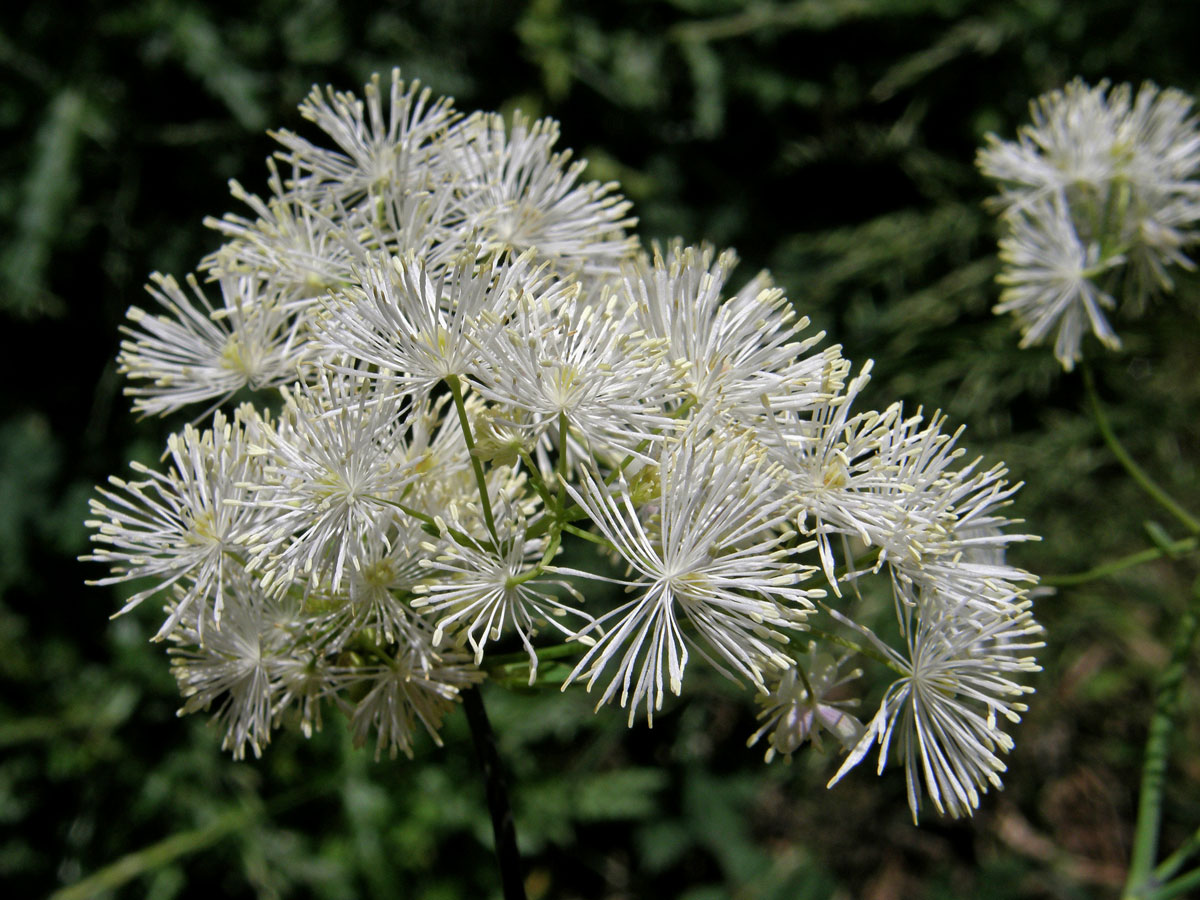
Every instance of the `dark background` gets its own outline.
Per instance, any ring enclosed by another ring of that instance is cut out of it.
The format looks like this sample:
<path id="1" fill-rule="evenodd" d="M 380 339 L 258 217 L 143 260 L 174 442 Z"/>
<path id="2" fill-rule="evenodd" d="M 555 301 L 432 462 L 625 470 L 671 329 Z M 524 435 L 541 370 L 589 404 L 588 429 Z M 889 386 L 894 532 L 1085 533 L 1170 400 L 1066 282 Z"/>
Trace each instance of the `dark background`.
<path id="1" fill-rule="evenodd" d="M 962 442 L 1027 482 L 1015 509 L 1045 541 L 1016 551 L 1017 563 L 1042 574 L 1079 571 L 1149 545 L 1142 522 L 1160 516 L 1122 476 L 1083 411 L 1079 376 L 1063 376 L 1046 347 L 1020 352 L 1011 323 L 993 317 L 996 227 L 980 205 L 990 190 L 972 164 L 985 132 L 1012 137 L 1032 97 L 1077 76 L 1200 88 L 1195 59 L 1200 3 L 1061 0 L 817 0 L 744 4 L 727 0 L 337 2 L 330 0 L 47 2 L 0 12 L 0 319 L 8 383 L 0 407 L 0 880 L 14 897 L 37 897 L 103 869 L 111 897 L 449 898 L 499 896 L 481 787 L 462 716 L 448 720 L 442 750 L 422 740 L 415 760 L 380 761 L 350 749 L 343 718 L 332 711 L 313 740 L 285 729 L 259 761 L 231 762 L 203 717 L 175 718 L 179 702 L 149 605 L 113 622 L 117 592 L 82 585 L 104 572 L 74 559 L 87 551 L 86 497 L 132 457 L 153 463 L 173 422 L 134 421 L 115 371 L 119 321 L 154 269 L 182 276 L 219 243 L 200 219 L 236 208 L 223 186 L 230 177 L 263 191 L 270 127 L 305 128 L 294 107 L 314 82 L 357 92 L 371 73 L 397 67 L 470 109 L 516 109 L 561 120 L 564 144 L 590 160 L 589 178 L 620 180 L 648 239 L 706 240 L 741 252 L 741 279 L 768 266 L 797 306 L 856 362 L 877 361 L 867 402 L 940 408 L 968 428 Z M 485 694 L 514 780 L 518 829 L 535 897 L 983 898 L 1115 896 L 1124 872 L 1151 696 L 1195 562 L 1163 562 L 1040 600 L 1037 613 L 1048 629 L 1044 666 L 1001 793 L 988 796 L 974 821 L 910 823 L 898 769 L 876 779 L 868 763 L 828 793 L 834 761 L 806 750 L 788 767 L 743 747 L 755 714 L 740 691 L 699 676 L 649 731 L 609 709 L 594 717 L 586 694 Z M 1193 510 L 1200 508 L 1197 284 L 1190 276 L 1142 320 L 1115 322 L 1127 348 L 1094 361 L 1116 427 L 1146 467 Z M 1177 732 L 1166 811 L 1167 851 L 1200 823 L 1199 717 L 1192 713 Z M 1195 675 L 1185 685 L 1185 709 L 1197 707 Z"/>

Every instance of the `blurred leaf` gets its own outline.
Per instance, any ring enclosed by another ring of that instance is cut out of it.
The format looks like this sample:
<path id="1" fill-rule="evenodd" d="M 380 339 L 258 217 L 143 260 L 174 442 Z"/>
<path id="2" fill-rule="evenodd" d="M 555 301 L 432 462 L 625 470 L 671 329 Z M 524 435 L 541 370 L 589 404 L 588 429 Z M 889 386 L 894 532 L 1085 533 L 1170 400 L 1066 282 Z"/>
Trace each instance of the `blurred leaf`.
<path id="1" fill-rule="evenodd" d="M 697 837 L 720 862 L 728 883 L 741 884 L 751 881 L 767 867 L 763 851 L 753 841 L 749 831 L 746 813 L 759 787 L 759 780 L 749 772 L 730 777 L 718 778 L 707 772 L 692 769 L 685 784 L 685 802 L 689 822 Z"/>
<path id="2" fill-rule="evenodd" d="M 935 0 L 924 2 L 865 0 L 799 0 L 789 3 L 762 2 L 747 4 L 736 14 L 680 24 L 673 29 L 672 36 L 678 40 L 700 42 L 728 40 L 757 32 L 773 32 L 797 29 L 825 31 L 861 18 L 890 18 L 927 12 L 930 7 L 958 6 Z"/>
<path id="3" fill-rule="evenodd" d="M 687 42 L 683 48 L 683 54 L 688 64 L 693 83 L 693 117 L 697 138 L 712 138 L 721 130 L 725 113 L 725 105 L 723 79 L 723 67 L 719 56 L 703 42 Z"/>
<path id="4" fill-rule="evenodd" d="M 692 843 L 692 835 L 686 827 L 677 821 L 656 821 L 647 824 L 637 830 L 637 836 L 640 860 L 649 872 L 661 872 L 676 864 L 684 855 Z"/>
<path id="5" fill-rule="evenodd" d="M 886 100 L 966 53 L 976 53 L 986 57 L 995 53 L 1004 42 L 1016 34 L 1015 21 L 1006 18 L 993 20 L 980 18 L 971 18 L 956 23 L 941 37 L 929 47 L 895 65 L 871 88 L 870 95 L 876 101 Z"/>
<path id="6" fill-rule="evenodd" d="M 665 788 L 668 778 L 667 773 L 660 768 L 648 769 L 624 768 L 580 780 L 572 807 L 573 814 L 583 821 L 591 821 L 613 819 L 640 818 L 649 815 L 657 806 L 657 793 Z"/>
<path id="7" fill-rule="evenodd" d="M 309 64 L 334 62 L 346 52 L 347 33 L 333 0 L 305 0 L 294 5 L 283 20 L 280 30 L 289 58 L 296 63 Z"/>
<path id="8" fill-rule="evenodd" d="M 46 108 L 45 116 L 34 137 L 30 162 L 21 187 L 20 203 L 16 211 L 15 236 L 0 252 L 0 304 L 17 316 L 60 315 L 66 310 L 60 298 L 52 296 L 45 276 L 55 242 L 66 227 L 78 189 L 76 161 L 89 113 L 85 95 L 77 88 L 69 87 L 58 91 Z"/>
<path id="9" fill-rule="evenodd" d="M 60 453 L 45 417 L 37 413 L 30 413 L 20 418 L 0 424 L 0 595 L 8 587 L 27 575 L 27 543 L 34 525 L 54 507 L 53 482 L 60 465 Z"/>
<path id="10" fill-rule="evenodd" d="M 227 39 L 216 24 L 206 16 L 202 8 L 187 6 L 171 10 L 168 20 L 172 44 L 187 70 L 221 101 L 238 122 L 249 132 L 261 131 L 268 126 L 267 110 L 258 96 L 263 83 L 263 77 L 249 70 L 230 50 Z"/>

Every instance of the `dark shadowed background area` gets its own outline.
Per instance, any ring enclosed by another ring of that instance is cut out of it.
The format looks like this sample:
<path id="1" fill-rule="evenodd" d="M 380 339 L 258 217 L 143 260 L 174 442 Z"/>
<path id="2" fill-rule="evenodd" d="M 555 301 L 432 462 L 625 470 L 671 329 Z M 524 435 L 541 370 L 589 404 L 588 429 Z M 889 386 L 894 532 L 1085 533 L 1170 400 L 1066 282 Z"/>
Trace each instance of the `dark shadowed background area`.
<path id="1" fill-rule="evenodd" d="M 394 4 L 300 0 L 90 2 L 46 0 L 0 12 L 0 317 L 8 382 L 0 404 L 0 879 L 10 897 L 39 897 L 100 871 L 107 880 L 91 896 L 127 898 L 447 898 L 499 896 L 480 779 L 461 713 L 447 721 L 444 749 L 423 738 L 412 762 L 351 750 L 344 719 L 333 710 L 312 740 L 285 728 L 260 760 L 232 762 L 203 717 L 176 718 L 179 699 L 149 606 L 112 622 L 119 594 L 82 584 L 104 572 L 74 559 L 87 551 L 86 501 L 94 486 L 135 458 L 154 463 L 174 422 L 133 419 L 115 369 L 119 324 L 152 270 L 183 275 L 220 242 L 200 221 L 235 208 L 225 181 L 263 191 L 271 128 L 306 129 L 294 108 L 314 82 L 356 91 L 371 74 L 397 67 L 466 109 L 520 110 L 561 120 L 564 145 L 590 161 L 589 178 L 620 180 L 648 239 L 706 240 L 742 254 L 741 279 L 767 266 L 798 308 L 854 361 L 876 360 L 868 403 L 937 407 L 968 428 L 961 442 L 1026 482 L 1015 509 L 1045 541 L 1017 548 L 1017 563 L 1041 574 L 1075 572 L 1149 545 L 1143 521 L 1158 516 L 1120 473 L 1083 410 L 1079 375 L 1063 376 L 1047 348 L 1020 351 L 1010 322 L 993 317 L 996 227 L 981 205 L 990 189 L 972 165 L 986 132 L 1012 137 L 1032 97 L 1077 76 L 1199 89 L 1200 5 L 1162 0 L 812 0 L 742 3 L 731 0 L 429 0 Z M 1152 689 L 1195 566 L 1171 561 L 1040 599 L 1038 616 L 1049 629 L 1042 672 L 1001 792 L 987 797 L 974 821 L 909 820 L 901 772 L 865 765 L 831 792 L 824 788 L 837 763 L 807 750 L 787 767 L 743 746 L 755 717 L 742 692 L 699 674 L 649 731 L 609 708 L 594 716 L 585 693 L 484 693 L 511 773 L 531 898 L 1077 898 L 1115 896 L 1123 878 Z M 1194 510 L 1200 506 L 1200 289 L 1191 276 L 1141 320 L 1116 322 L 1127 348 L 1094 361 L 1117 430 L 1149 470 Z M 1192 713 L 1177 732 L 1164 829 L 1168 851 L 1200 822 L 1200 715 Z M 1194 673 L 1185 685 L 1184 709 L 1200 707 Z"/>

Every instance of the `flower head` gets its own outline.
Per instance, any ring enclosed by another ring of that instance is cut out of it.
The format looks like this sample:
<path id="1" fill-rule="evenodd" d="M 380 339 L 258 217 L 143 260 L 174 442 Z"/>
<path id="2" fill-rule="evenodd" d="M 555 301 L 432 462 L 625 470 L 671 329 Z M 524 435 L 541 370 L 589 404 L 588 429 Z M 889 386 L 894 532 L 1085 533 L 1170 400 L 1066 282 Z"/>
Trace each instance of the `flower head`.
<path id="1" fill-rule="evenodd" d="M 771 665 L 786 667 L 790 660 L 778 647 L 788 639 L 777 629 L 798 627 L 822 591 L 800 587 L 810 570 L 787 560 L 791 554 L 785 549 L 787 505 L 776 490 L 777 472 L 749 442 L 693 432 L 665 451 L 659 471 L 660 495 L 650 503 L 635 504 L 635 492 L 623 477 L 612 486 L 584 471 L 581 489 L 566 488 L 637 578 L 627 583 L 637 596 L 598 620 L 607 629 L 577 665 L 567 681 L 586 675 L 589 687 L 615 662 L 617 669 L 599 703 L 609 702 L 620 688 L 620 705 L 629 705 L 631 723 L 639 704 L 645 703 L 648 722 L 662 705 L 666 688 L 678 696 L 691 647 L 729 678 L 740 674 L 765 691 L 765 671 Z"/>
<path id="2" fill-rule="evenodd" d="M 1200 126 L 1186 94 L 1146 83 L 1134 95 L 1130 85 L 1090 87 L 1077 78 L 1062 90 L 1045 94 L 1031 104 L 1032 124 L 1022 127 L 1015 143 L 990 135 L 976 162 L 984 174 L 1001 183 L 997 203 L 1008 233 L 999 246 L 1005 267 L 998 280 L 1007 287 L 996 312 L 1014 312 L 1021 324 L 1024 346 L 1039 343 L 1057 326 L 1055 355 L 1068 371 L 1079 360 L 1081 338 L 1087 326 L 1111 350 L 1121 345 L 1102 310 L 1116 308 L 1115 287 L 1123 281 L 1123 306 L 1136 314 L 1150 296 L 1173 289 L 1170 267 L 1194 268 L 1183 249 L 1196 239 L 1195 224 L 1200 218 Z"/>
<path id="3" fill-rule="evenodd" d="M 347 682 L 368 688 L 366 695 L 353 706 L 350 725 L 355 745 L 361 747 L 367 742 L 369 731 L 375 731 L 375 759 L 379 759 L 384 749 L 394 759 L 399 751 L 411 758 L 414 731 L 418 721 L 437 746 L 442 743 L 438 732 L 443 718 L 457 700 L 459 692 L 482 680 L 482 673 L 468 666 L 462 654 L 439 652 L 432 668 L 424 663 L 430 656 L 429 650 L 410 646 L 402 646 L 397 654 L 375 667 L 345 673 Z"/>
<path id="4" fill-rule="evenodd" d="M 423 187 L 436 155 L 440 137 L 458 117 L 448 97 L 430 102 L 431 92 L 415 81 L 407 85 L 399 78 L 399 70 L 393 70 L 386 95 L 377 74 L 365 87 L 365 99 L 327 87 L 324 91 L 315 86 L 300 107 L 301 115 L 322 130 L 337 146 L 337 150 L 321 147 L 285 129 L 272 134 L 287 149 L 284 158 L 301 174 L 295 189 L 309 195 L 327 194 L 348 208 L 362 202 Z"/>
<path id="5" fill-rule="evenodd" d="M 702 409 L 745 421 L 761 418 L 765 406 L 775 410 L 813 409 L 825 403 L 839 386 L 848 368 L 835 347 L 823 354 L 808 354 L 825 336 L 821 333 L 797 340 L 809 320 L 798 318 L 781 290 L 774 287 L 766 273 L 760 273 L 729 299 L 722 292 L 738 258 L 732 250 L 723 252 L 714 263 L 712 247 L 686 247 L 676 242 L 664 253 L 656 246 L 652 264 L 643 263 L 626 271 L 623 290 L 636 311 L 636 321 L 646 334 L 664 343 L 669 360 L 678 368 L 685 390 Z"/>
<path id="6" fill-rule="evenodd" d="M 361 272 L 361 286 L 330 299 L 322 338 L 332 350 L 356 361 L 355 370 L 409 392 L 426 395 L 445 378 L 466 376 L 478 366 L 478 344 L 495 324 L 511 318 L 518 296 L 555 289 L 546 279 L 532 272 L 530 256 L 477 269 L 470 255 L 461 255 L 451 271 L 434 275 L 422 259 L 409 252 Z"/>
<path id="7" fill-rule="evenodd" d="M 1080 349 L 1084 332 L 1089 329 L 1104 344 L 1112 349 L 1120 348 L 1120 341 L 1103 312 L 1115 308 L 1117 302 L 1099 286 L 1100 276 L 1125 262 L 1121 255 L 1102 256 L 1098 243 L 1084 244 L 1077 233 L 1068 211 L 1059 196 L 1040 201 L 1010 216 L 1011 233 L 1000 241 L 1000 258 L 1009 267 L 998 277 L 1005 289 L 995 309 L 997 313 L 1013 312 L 1021 323 L 1023 348 L 1041 342 L 1057 327 L 1054 351 L 1063 368 L 1069 371 L 1081 357 Z"/>
<path id="8" fill-rule="evenodd" d="M 1042 644 L 1035 637 L 1041 632 L 1027 609 L 999 609 L 989 616 L 977 612 L 967 615 L 935 605 L 930 607 L 918 596 L 907 598 L 905 607 L 916 611 L 907 635 L 907 655 L 900 654 L 870 636 L 878 648 L 905 674 L 891 685 L 861 739 L 830 782 L 830 787 L 861 761 L 873 744 L 879 743 L 878 771 L 884 771 L 894 736 L 905 770 L 910 808 L 915 822 L 920 809 L 921 783 L 939 812 L 958 817 L 972 814 L 989 787 L 1001 787 L 1000 775 L 1007 768 L 999 755 L 1011 751 L 1013 740 L 1002 728 L 1002 722 L 1017 723 L 1026 707 L 1019 699 L 1033 690 L 1015 677 L 1038 669 L 1030 653 Z"/>
<path id="9" fill-rule="evenodd" d="M 289 384 L 302 377 L 302 368 L 310 363 L 311 354 L 298 320 L 285 309 L 279 294 L 257 276 L 222 276 L 219 281 L 224 305 L 215 309 L 193 276 L 186 280 L 195 300 L 190 300 L 173 277 L 154 274 L 147 289 L 169 314 L 153 316 L 135 305 L 126 313 L 132 325 L 121 328 L 129 338 L 121 343 L 120 369 L 134 384 L 126 388 L 126 394 L 135 398 L 134 409 L 147 414 L 166 414 L 193 403 L 209 401 L 224 402 L 246 386 L 255 390 Z"/>
<path id="10" fill-rule="evenodd" d="M 230 573 L 239 570 L 239 544 L 262 526 L 263 518 L 257 511 L 238 504 L 247 498 L 246 482 L 256 479 L 259 465 L 248 449 L 259 422 L 253 413 L 240 410 L 232 422 L 219 412 L 215 415 L 212 428 L 201 431 L 190 425 L 167 441 L 173 470 L 163 474 L 137 463 L 130 464 L 144 479 L 136 482 L 110 477 L 114 490 L 99 489 L 100 499 L 91 499 L 93 541 L 100 546 L 84 559 L 109 564 L 114 574 L 93 583 L 105 585 L 150 577 L 155 583 L 131 596 L 121 611 L 128 611 L 150 596 L 175 586 L 177 595 L 167 619 L 154 638 L 161 641 L 194 606 L 201 611 L 193 614 L 200 630 L 208 619 L 219 625 L 227 596 Z"/>
<path id="11" fill-rule="evenodd" d="M 171 633 L 172 670 L 185 700 L 181 713 L 205 710 L 217 703 L 216 720 L 226 725 L 223 748 L 231 751 L 235 759 L 242 759 L 248 746 L 257 758 L 269 740 L 273 722 L 281 707 L 280 698 L 284 691 L 284 673 L 303 651 L 297 639 L 299 625 L 296 611 L 256 589 L 242 578 L 231 595 L 222 620 L 218 623 L 208 608 L 197 608 L 189 604 L 174 609 L 179 626 Z"/>
<path id="12" fill-rule="evenodd" d="M 666 406 L 675 399 L 675 383 L 661 343 L 650 340 L 644 333 L 629 331 L 617 301 L 612 300 L 600 307 L 581 301 L 575 292 L 551 291 L 540 296 L 524 294 L 511 320 L 478 344 L 479 363 L 473 380 L 482 397 L 494 404 L 495 412 L 529 434 L 532 442 L 559 442 L 562 422 L 582 448 L 578 453 L 585 458 L 598 453 L 644 455 L 638 445 L 655 442 L 674 429 L 675 422 L 664 414 Z"/>
<path id="13" fill-rule="evenodd" d="M 630 204 L 615 192 L 617 184 L 577 183 L 587 163 L 580 161 L 569 164 L 571 151 L 553 152 L 559 133 L 559 124 L 550 118 L 531 122 L 517 113 L 509 129 L 499 114 L 475 114 L 457 127 L 447 149 L 446 165 L 454 171 L 458 200 L 450 212 L 449 222 L 457 233 L 479 242 L 479 253 L 486 258 L 495 254 L 534 252 L 539 260 L 549 260 L 567 271 L 579 270 L 591 273 L 616 272 L 621 262 L 631 257 L 638 243 L 624 232 L 637 221 L 627 216 Z"/>
<path id="14" fill-rule="evenodd" d="M 548 590 L 555 585 L 582 603 L 583 599 L 568 583 L 539 578 L 538 562 L 547 550 L 545 539 L 528 540 L 525 518 L 519 514 L 500 517 L 506 528 L 495 543 L 484 544 L 457 530 L 461 538 L 443 541 L 441 546 L 427 545 L 430 556 L 423 563 L 427 579 L 415 588 L 418 598 L 412 604 L 436 621 L 433 642 L 439 645 L 443 633 L 455 635 L 474 650 L 474 663 L 480 665 L 488 642 L 499 639 L 508 629 L 515 632 L 529 655 L 531 686 L 537 678 L 537 656 L 533 641 L 543 626 L 551 626 L 570 639 L 577 634 L 581 626 L 565 624 L 568 616 L 591 623 L 594 617 L 559 599 Z"/>
<path id="15" fill-rule="evenodd" d="M 324 578 L 331 590 L 338 591 L 349 569 L 361 567 L 363 547 L 376 540 L 387 540 L 395 515 L 394 503 L 418 476 L 412 461 L 395 459 L 392 451 L 396 433 L 404 430 L 401 402 L 395 395 L 375 392 L 366 380 L 343 374 L 325 374 L 314 384 L 286 393 L 286 406 L 278 421 L 265 428 L 257 452 L 263 458 L 261 479 L 244 487 L 249 496 L 245 504 L 261 512 L 270 524 L 242 539 L 251 553 L 251 566 L 266 571 L 265 586 L 282 593 L 300 578 L 316 589 Z"/>
<path id="16" fill-rule="evenodd" d="M 807 660 L 779 672 L 768 693 L 760 693 L 756 699 L 764 707 L 757 717 L 764 723 L 746 742 L 751 747 L 765 734 L 769 735 L 765 758 L 768 763 L 780 752 L 789 760 L 792 754 L 808 741 L 820 749 L 822 731 L 832 736 L 844 751 L 854 747 L 864 730 L 861 722 L 846 710 L 858 705 L 857 697 L 837 699 L 837 692 L 851 681 L 861 676 L 862 672 L 856 669 L 843 674 L 840 670 L 846 658 L 837 659 L 817 650 L 815 644 L 810 644 Z"/>
<path id="17" fill-rule="evenodd" d="M 967 463 L 942 417 L 857 407 L 867 379 L 807 324 L 765 272 L 733 290 L 734 253 L 676 243 L 644 253 L 616 185 L 584 182 L 553 121 L 458 113 L 393 72 L 390 88 L 375 77 L 359 96 L 315 88 L 300 110 L 333 144 L 327 148 L 285 131 L 262 198 L 233 183 L 232 194 L 250 210 L 208 222 L 227 242 L 199 264 L 221 295 L 154 275 L 150 291 L 166 314 L 132 310 L 120 361 L 138 412 L 167 413 L 192 403 L 224 404 L 240 389 L 278 388 L 283 403 L 214 413 L 210 429 L 189 426 L 169 439 L 166 472 L 136 465 L 137 481 L 116 479 L 93 500 L 94 560 L 111 568 L 101 585 L 150 578 L 124 608 L 166 591 L 166 637 L 187 712 L 213 709 L 233 755 L 259 754 L 286 713 L 311 734 L 329 701 L 347 713 L 355 743 L 408 755 L 421 728 L 433 737 L 462 690 L 506 666 L 487 662 L 502 640 L 525 650 L 532 684 L 551 675 L 538 659 L 573 657 L 563 688 L 579 680 L 651 723 L 695 656 L 758 693 L 768 758 L 828 738 L 851 751 L 843 773 L 879 742 L 881 766 L 894 746 L 903 756 L 914 808 L 920 782 L 940 809 L 960 815 L 997 779 L 1009 741 L 1000 721 L 1016 719 L 1036 637 L 1022 572 L 1003 558 L 1014 541 L 1004 467 Z M 1072 362 L 1087 324 L 1108 341 L 1109 278 L 1126 259 L 1163 285 L 1191 237 L 1196 141 L 1179 143 L 1192 118 L 1178 97 L 1070 89 L 1067 101 L 1047 101 L 1017 150 L 998 147 L 986 165 L 1006 179 L 1008 288 L 1001 305 L 1020 315 L 1031 343 L 1058 328 L 1060 359 Z M 845 630 L 870 642 L 864 652 L 899 674 L 867 729 L 852 715 L 855 671 L 818 645 L 796 653 L 790 640 L 806 628 L 812 637 L 854 647 Z M 891 587 L 901 650 L 890 649 L 851 613 L 870 576 Z M 626 568 L 619 578 L 557 564 L 585 538 Z M 575 578 L 621 584 L 627 593 L 613 608 L 589 609 Z M 1068 149 L 1077 129 L 1092 137 L 1116 129 L 1109 155 Z M 1081 225 L 1096 208 L 1112 209 L 1122 224 Z"/>

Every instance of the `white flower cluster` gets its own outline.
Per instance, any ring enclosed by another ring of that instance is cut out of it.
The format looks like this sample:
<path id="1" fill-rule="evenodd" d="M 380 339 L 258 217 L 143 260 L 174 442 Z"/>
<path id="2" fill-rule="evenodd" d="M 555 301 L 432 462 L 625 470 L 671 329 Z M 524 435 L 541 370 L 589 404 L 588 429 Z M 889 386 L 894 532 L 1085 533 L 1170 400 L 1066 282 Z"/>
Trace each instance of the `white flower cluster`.
<path id="1" fill-rule="evenodd" d="M 135 410 L 154 414 L 233 400 L 243 389 L 279 390 L 171 437 L 167 473 L 135 465 L 136 480 L 115 479 L 93 502 L 94 560 L 112 567 L 100 585 L 150 578 L 124 608 L 163 593 L 167 617 L 156 638 L 168 640 L 187 711 L 216 707 L 233 754 L 259 753 L 285 715 L 318 728 L 323 705 L 344 709 L 358 741 L 409 754 L 417 721 L 433 736 L 460 691 L 487 676 L 518 669 L 536 683 L 543 654 L 576 659 L 562 687 L 579 680 L 651 722 L 668 693 L 678 695 L 694 656 L 758 692 L 772 757 L 831 731 L 853 766 L 878 741 L 881 770 L 894 743 L 907 769 L 915 817 L 921 782 L 939 811 L 967 815 L 1004 768 L 1005 722 L 1017 720 L 1038 632 L 1025 595 L 1032 576 L 1003 562 L 1012 523 L 1001 513 L 1014 491 L 1001 469 L 968 464 L 940 418 L 852 408 L 868 376 L 821 342 L 764 273 L 735 292 L 727 287 L 735 255 L 680 245 L 643 252 L 616 186 L 580 181 L 582 165 L 555 151 L 556 124 L 459 113 L 394 75 L 390 87 L 374 79 L 363 97 L 315 90 L 299 109 L 337 146 L 331 150 L 284 131 L 265 200 L 232 187 L 252 213 L 210 222 L 228 241 L 200 265 L 207 286 L 154 275 L 150 291 L 160 311 L 131 310 L 120 357 Z M 799 634 L 858 646 L 899 676 L 866 728 L 852 714 L 851 680 L 826 651 L 791 649 Z M 864 625 L 857 579 L 880 575 L 894 597 L 893 650 Z M 564 564 L 563 546 L 592 541 L 625 567 L 623 579 Z M 609 610 L 585 602 L 580 585 L 615 579 L 629 599 Z"/>
<path id="2" fill-rule="evenodd" d="M 1196 239 L 1195 224 L 1200 218 L 1200 132 L 1190 96 L 1146 83 L 1134 95 L 1129 85 L 1090 87 L 1078 78 L 1060 91 L 1053 91 L 1031 102 L 1032 125 L 1023 126 L 1015 143 L 990 135 L 976 162 L 984 174 L 1000 182 L 999 204 L 1007 234 L 999 243 L 1004 269 L 998 280 L 1006 286 L 996 313 L 1013 312 L 1021 326 L 1024 347 L 1040 343 L 1057 327 L 1054 353 L 1066 371 L 1080 359 L 1082 338 L 1088 328 L 1106 346 L 1115 350 L 1121 343 L 1105 314 L 1121 304 L 1125 312 L 1139 313 L 1150 296 L 1173 289 L 1170 267 L 1195 268 L 1182 250 Z"/>

